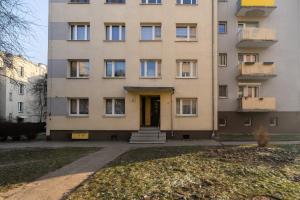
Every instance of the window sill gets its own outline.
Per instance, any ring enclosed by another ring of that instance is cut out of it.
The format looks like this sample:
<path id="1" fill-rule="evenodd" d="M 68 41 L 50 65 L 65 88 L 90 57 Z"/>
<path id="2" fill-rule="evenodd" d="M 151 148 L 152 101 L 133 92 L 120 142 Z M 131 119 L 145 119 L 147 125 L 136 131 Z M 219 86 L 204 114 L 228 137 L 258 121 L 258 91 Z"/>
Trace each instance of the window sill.
<path id="1" fill-rule="evenodd" d="M 219 99 L 228 99 L 228 97 L 219 97 Z"/>
<path id="2" fill-rule="evenodd" d="M 88 77 L 68 77 L 65 79 L 76 80 L 86 80 L 90 78 Z"/>
<path id="3" fill-rule="evenodd" d="M 80 115 L 82 114 L 75 115 L 69 114 L 68 117 L 73 118 L 87 118 L 90 116 L 88 115 L 82 115 L 84 114 Z"/>
<path id="4" fill-rule="evenodd" d="M 161 39 L 158 39 L 154 40 L 138 40 L 141 42 L 162 42 L 162 40 Z"/>
<path id="5" fill-rule="evenodd" d="M 90 4 L 90 2 L 68 2 L 68 4 Z"/>
<path id="6" fill-rule="evenodd" d="M 140 5 L 147 6 L 148 5 L 152 6 L 155 5 L 153 6 L 157 5 L 155 6 L 160 5 L 164 5 L 161 3 L 156 3 L 158 4 L 152 3 L 147 3 L 149 4 L 145 3 L 140 3 Z"/>
<path id="7" fill-rule="evenodd" d="M 180 40 L 176 39 L 175 42 L 198 42 L 198 40 Z"/>
<path id="8" fill-rule="evenodd" d="M 108 5 L 125 5 L 127 3 L 123 2 L 125 3 L 108 3 L 106 2 L 103 4 Z"/>
<path id="9" fill-rule="evenodd" d="M 226 68 L 228 66 L 226 65 L 218 65 L 219 68 Z"/>
<path id="10" fill-rule="evenodd" d="M 162 79 L 162 77 L 140 77 L 140 79 Z"/>
<path id="11" fill-rule="evenodd" d="M 186 115 L 182 114 L 178 114 L 175 116 L 180 118 L 193 117 L 198 117 L 198 115 Z"/>
<path id="12" fill-rule="evenodd" d="M 181 4 L 177 3 L 174 5 L 179 6 L 198 6 L 198 4 Z"/>
<path id="13" fill-rule="evenodd" d="M 125 115 L 110 115 L 106 114 L 102 116 L 105 118 L 125 118 Z"/>
<path id="14" fill-rule="evenodd" d="M 176 77 L 176 79 L 180 79 L 184 80 L 193 79 L 191 80 L 195 79 L 198 79 L 198 77 Z"/>
<path id="15" fill-rule="evenodd" d="M 127 41 L 125 40 L 103 40 L 103 42 L 114 43 L 124 43 Z"/>
<path id="16" fill-rule="evenodd" d="M 107 80 L 111 79 L 122 80 L 126 79 L 126 77 L 103 77 L 103 79 L 109 79 Z"/>
<path id="17" fill-rule="evenodd" d="M 91 40 L 73 40 L 70 39 L 66 41 L 73 42 L 89 42 Z"/>

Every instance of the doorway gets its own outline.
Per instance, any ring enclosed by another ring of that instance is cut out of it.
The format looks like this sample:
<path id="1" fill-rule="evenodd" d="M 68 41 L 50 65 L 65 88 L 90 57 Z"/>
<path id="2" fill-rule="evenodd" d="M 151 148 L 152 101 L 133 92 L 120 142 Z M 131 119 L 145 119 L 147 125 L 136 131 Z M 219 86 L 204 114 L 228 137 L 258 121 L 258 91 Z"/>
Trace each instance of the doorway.
<path id="1" fill-rule="evenodd" d="M 140 126 L 143 127 L 160 127 L 160 96 L 141 96 L 141 121 Z"/>

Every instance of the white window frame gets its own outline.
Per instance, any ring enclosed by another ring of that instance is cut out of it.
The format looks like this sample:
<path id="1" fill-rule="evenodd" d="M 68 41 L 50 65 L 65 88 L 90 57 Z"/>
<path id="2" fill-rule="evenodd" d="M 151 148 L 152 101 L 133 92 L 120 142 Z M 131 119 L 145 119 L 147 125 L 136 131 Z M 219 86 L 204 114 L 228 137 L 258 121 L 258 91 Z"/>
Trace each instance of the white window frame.
<path id="1" fill-rule="evenodd" d="M 154 25 L 148 24 L 150 25 L 145 24 L 141 24 L 140 28 L 141 26 L 140 40 L 143 41 L 154 41 L 161 40 L 162 34 L 161 32 L 162 28 L 161 30 L 161 26 L 160 24 Z M 152 27 L 152 36 L 151 40 L 147 40 L 142 38 L 142 28 L 145 27 Z M 156 27 L 160 27 L 160 38 L 156 38 Z"/>
<path id="2" fill-rule="evenodd" d="M 88 114 L 80 114 L 80 100 L 88 100 L 88 104 L 90 105 L 89 103 L 89 99 L 87 98 L 69 98 L 69 116 L 89 116 L 89 107 L 88 110 Z M 71 100 L 76 100 L 76 114 L 71 114 Z"/>
<path id="3" fill-rule="evenodd" d="M 277 127 L 278 125 L 278 117 L 271 117 L 270 119 L 269 126 L 272 127 Z"/>
<path id="4" fill-rule="evenodd" d="M 90 25 L 88 24 L 70 24 L 70 40 L 73 41 L 87 41 L 89 40 L 88 33 L 88 28 L 90 28 Z M 82 40 L 78 40 L 77 35 L 77 30 L 78 26 L 84 26 L 85 28 L 84 39 Z M 72 27 L 74 27 L 74 40 L 72 37 Z"/>
<path id="5" fill-rule="evenodd" d="M 103 115 L 108 116 L 123 117 L 124 117 L 126 113 L 126 101 L 124 97 L 116 97 L 114 98 L 106 98 L 104 99 L 105 101 L 104 100 L 105 104 L 105 114 Z M 117 100 L 124 100 L 124 114 L 116 114 L 115 111 L 115 101 Z M 112 114 L 107 114 L 106 106 L 107 102 L 107 100 L 112 100 Z"/>
<path id="6" fill-rule="evenodd" d="M 225 118 L 219 118 L 219 124 L 218 122 L 219 126 L 220 127 L 226 127 L 227 125 L 227 119 Z M 224 120 L 224 123 L 221 123 L 221 120 Z"/>
<path id="7" fill-rule="evenodd" d="M 252 125 L 252 117 L 251 119 L 250 117 L 246 119 L 243 123 L 244 126 L 247 127 L 251 127 Z M 249 120 L 249 123 L 246 122 Z"/>
<path id="8" fill-rule="evenodd" d="M 19 85 L 19 92 L 18 90 L 19 95 L 24 95 L 25 93 L 25 85 L 21 83 Z M 21 87 L 23 89 L 21 92 Z"/>
<path id="9" fill-rule="evenodd" d="M 104 76 L 105 78 L 125 78 L 126 76 L 126 61 L 124 60 L 105 60 L 105 64 L 104 62 L 105 65 L 104 74 L 105 72 Z M 124 62 L 124 76 L 118 76 L 116 77 L 115 74 L 115 62 L 119 62 L 117 61 L 121 62 L 120 61 Z M 112 76 L 107 76 L 107 63 L 108 63 L 111 62 L 112 64 Z"/>
<path id="10" fill-rule="evenodd" d="M 227 53 L 219 53 L 219 57 L 218 66 L 221 67 L 227 67 L 228 65 L 228 57 Z"/>
<path id="11" fill-rule="evenodd" d="M 91 68 L 89 60 L 70 60 L 69 63 L 68 76 L 66 77 L 73 79 L 88 79 L 90 75 L 90 70 Z M 89 72 L 88 76 L 84 77 L 80 77 L 80 63 L 82 62 L 87 62 L 89 66 Z M 76 62 L 76 76 L 72 77 L 74 76 L 71 76 L 71 72 L 72 62 Z"/>
<path id="12" fill-rule="evenodd" d="M 157 2 L 155 3 L 149 3 L 149 0 L 145 0 L 145 3 L 141 2 L 141 4 L 143 4 L 147 5 L 145 4 L 149 5 L 147 4 L 154 5 L 160 5 L 162 3 L 158 3 L 158 0 L 154 0 Z M 161 1 L 163 0 L 159 0 Z M 141 1 L 142 1 L 143 0 L 141 0 Z"/>
<path id="13" fill-rule="evenodd" d="M 196 98 L 177 98 L 176 101 L 179 100 L 179 108 L 180 106 L 179 111 L 180 113 L 176 113 L 177 116 L 180 116 L 193 117 L 197 116 L 198 110 L 198 99 Z M 183 100 L 190 100 L 190 107 L 192 112 L 193 108 L 192 110 L 193 107 L 193 101 L 196 101 L 196 113 L 194 114 L 183 114 Z M 177 101 L 176 104 L 177 106 Z M 177 112 L 177 108 L 176 111 Z"/>
<path id="14" fill-rule="evenodd" d="M 227 21 L 219 21 L 218 24 L 218 33 L 221 34 L 227 34 Z M 222 25 L 224 26 L 224 32 L 220 32 L 219 26 Z"/>
<path id="15" fill-rule="evenodd" d="M 179 64 L 179 74 L 177 74 L 177 78 L 185 79 L 196 78 L 197 78 L 197 61 L 195 60 L 177 60 L 177 64 Z M 183 62 L 189 62 L 190 68 L 190 72 L 191 76 L 182 76 L 183 64 Z M 176 67 L 178 67 L 177 65 Z"/>
<path id="16" fill-rule="evenodd" d="M 180 0 L 180 3 L 177 3 L 177 0 L 176 1 L 176 3 L 179 5 L 196 5 L 198 4 L 198 0 L 196 0 L 196 3 L 194 4 L 191 2 L 194 0 L 190 0 L 190 3 L 186 3 L 184 4 L 183 1 L 184 0 Z"/>
<path id="17" fill-rule="evenodd" d="M 176 27 L 176 40 L 179 41 L 196 41 L 197 39 L 197 25 L 195 24 L 177 24 Z M 177 28 L 180 28 L 183 27 L 187 28 L 187 36 L 188 37 L 184 38 L 177 37 Z M 196 34 L 195 38 L 191 39 L 191 30 L 190 32 L 191 27 L 194 27 L 196 30 Z"/>
<path id="18" fill-rule="evenodd" d="M 227 99 L 228 97 L 228 85 L 221 84 L 223 85 L 219 85 L 219 93 L 218 91 L 219 95 L 219 98 L 222 99 Z M 222 86 L 226 87 L 226 96 L 220 96 L 220 89 Z"/>
<path id="19" fill-rule="evenodd" d="M 18 113 L 24 113 L 24 102 L 18 102 Z"/>
<path id="20" fill-rule="evenodd" d="M 126 37 L 126 33 L 124 34 L 125 36 L 123 40 L 122 38 L 123 32 L 123 26 L 124 28 L 124 33 L 125 31 L 126 32 L 126 26 L 123 24 L 106 24 L 105 26 L 105 30 L 106 34 L 105 32 L 106 35 L 107 33 L 106 29 L 109 27 L 109 34 L 108 41 L 125 41 Z M 119 36 L 118 40 L 112 40 L 112 27 L 114 26 L 118 26 L 119 28 Z M 107 35 L 106 36 L 107 39 Z"/>
<path id="21" fill-rule="evenodd" d="M 140 67 L 143 61 L 144 63 L 144 74 L 142 74 L 141 67 L 140 68 L 140 78 L 159 78 L 162 76 L 158 74 L 159 63 L 160 61 L 160 67 L 161 65 L 161 60 L 154 60 L 148 59 L 150 60 L 141 60 L 140 63 Z M 147 75 L 148 69 L 148 61 L 155 61 L 155 76 L 149 76 Z"/>

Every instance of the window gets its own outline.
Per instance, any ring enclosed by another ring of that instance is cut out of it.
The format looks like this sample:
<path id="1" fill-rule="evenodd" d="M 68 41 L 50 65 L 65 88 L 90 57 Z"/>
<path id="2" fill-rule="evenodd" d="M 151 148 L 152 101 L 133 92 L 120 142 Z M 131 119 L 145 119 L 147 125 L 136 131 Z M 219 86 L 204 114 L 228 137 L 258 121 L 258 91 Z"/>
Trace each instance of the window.
<path id="1" fill-rule="evenodd" d="M 161 4 L 161 0 L 142 0 L 142 4 Z"/>
<path id="2" fill-rule="evenodd" d="M 70 99 L 69 102 L 70 107 L 69 108 L 69 114 L 72 115 L 88 115 L 89 113 L 89 100 L 87 99 Z"/>
<path id="3" fill-rule="evenodd" d="M 70 0 L 70 3 L 76 3 L 81 4 L 79 3 L 84 4 L 89 3 L 89 0 Z"/>
<path id="4" fill-rule="evenodd" d="M 178 60 L 177 63 L 177 77 L 180 78 L 196 78 L 197 70 L 197 61 L 193 60 Z"/>
<path id="5" fill-rule="evenodd" d="M 227 67 L 227 53 L 219 53 L 219 67 Z"/>
<path id="6" fill-rule="evenodd" d="M 22 66 L 20 66 L 20 72 L 19 72 L 21 77 L 24 77 L 24 67 Z"/>
<path id="7" fill-rule="evenodd" d="M 238 31 L 239 33 L 242 29 L 247 28 L 258 28 L 259 27 L 259 23 L 257 22 L 251 22 L 247 21 L 249 22 L 238 22 Z"/>
<path id="8" fill-rule="evenodd" d="M 272 117 L 270 120 L 269 124 L 271 127 L 275 127 L 278 126 L 278 118 L 276 117 Z"/>
<path id="9" fill-rule="evenodd" d="M 219 85 L 219 98 L 228 98 L 228 86 L 226 85 Z"/>
<path id="10" fill-rule="evenodd" d="M 194 25 L 187 25 L 177 24 L 176 27 L 176 39 L 182 41 L 195 41 L 196 39 L 196 27 L 195 23 Z"/>
<path id="11" fill-rule="evenodd" d="M 252 119 L 251 118 L 247 118 L 244 122 L 244 126 L 248 127 L 252 126 Z"/>
<path id="12" fill-rule="evenodd" d="M 150 25 L 141 25 L 141 40 L 146 41 L 156 40 L 160 40 L 161 38 L 161 25 L 152 25 L 148 24 Z"/>
<path id="13" fill-rule="evenodd" d="M 161 61 L 159 60 L 141 60 L 140 69 L 140 76 L 143 78 L 157 78 L 161 77 Z"/>
<path id="14" fill-rule="evenodd" d="M 191 5 L 196 5 L 197 4 L 197 0 L 177 0 L 177 4 L 184 5 L 186 4 Z"/>
<path id="15" fill-rule="evenodd" d="M 22 102 L 18 102 L 18 111 L 19 113 L 23 113 L 24 111 L 24 103 Z"/>
<path id="16" fill-rule="evenodd" d="M 12 122 L 13 120 L 13 114 L 11 113 L 9 113 L 9 121 Z"/>
<path id="17" fill-rule="evenodd" d="M 19 84 L 19 95 L 24 95 L 25 91 L 25 85 L 23 84 Z"/>
<path id="18" fill-rule="evenodd" d="M 75 40 L 74 41 L 78 40 L 82 41 L 86 40 L 90 40 L 90 25 L 86 24 L 72 24 L 70 25 L 71 29 L 71 40 Z"/>
<path id="19" fill-rule="evenodd" d="M 227 120 L 224 118 L 219 118 L 218 122 L 219 120 L 218 124 L 219 122 L 219 127 L 226 127 L 227 125 Z"/>
<path id="20" fill-rule="evenodd" d="M 227 22 L 221 21 L 223 22 L 219 22 L 218 27 L 219 34 L 226 34 L 227 32 Z"/>
<path id="21" fill-rule="evenodd" d="M 126 3 L 125 0 L 106 0 L 106 3 L 109 4 L 125 4 Z"/>
<path id="22" fill-rule="evenodd" d="M 238 59 L 239 63 L 252 63 L 259 62 L 259 54 L 253 53 L 239 53 L 238 55 Z"/>
<path id="23" fill-rule="evenodd" d="M 177 115 L 188 116 L 195 116 L 197 113 L 197 99 L 195 98 L 181 98 L 176 100 L 176 111 Z"/>
<path id="24" fill-rule="evenodd" d="M 115 25 L 106 25 L 106 40 L 109 41 L 125 41 L 125 25 L 117 24 Z"/>
<path id="25" fill-rule="evenodd" d="M 87 78 L 89 77 L 90 69 L 90 65 L 88 60 L 72 60 L 70 61 L 69 76 L 71 78 Z"/>
<path id="26" fill-rule="evenodd" d="M 116 116 L 125 115 L 125 99 L 123 98 L 107 98 L 106 100 L 105 98 L 106 109 L 105 114 L 108 115 L 114 115 Z"/>
<path id="27" fill-rule="evenodd" d="M 105 77 L 112 78 L 124 78 L 125 76 L 125 60 L 106 60 L 105 63 Z"/>
<path id="28" fill-rule="evenodd" d="M 239 86 L 239 98 L 245 97 L 252 98 L 258 98 L 260 95 L 260 86 L 258 85 L 253 85 L 247 86 L 249 85 L 242 85 L 244 86 Z"/>
<path id="29" fill-rule="evenodd" d="M 9 94 L 9 101 L 13 101 L 13 95 L 11 91 Z"/>

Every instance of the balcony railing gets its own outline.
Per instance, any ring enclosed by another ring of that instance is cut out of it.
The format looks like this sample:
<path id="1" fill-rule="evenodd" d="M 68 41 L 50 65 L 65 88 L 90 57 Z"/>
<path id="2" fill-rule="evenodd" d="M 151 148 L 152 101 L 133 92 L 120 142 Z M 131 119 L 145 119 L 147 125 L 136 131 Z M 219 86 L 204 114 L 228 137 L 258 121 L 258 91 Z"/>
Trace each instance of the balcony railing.
<path id="1" fill-rule="evenodd" d="M 273 29 L 263 28 L 242 28 L 238 33 L 238 42 L 237 47 L 240 48 L 266 48 L 271 46 L 277 42 L 277 37 L 275 32 Z"/>
<path id="2" fill-rule="evenodd" d="M 276 67 L 274 63 L 272 62 L 254 63 L 246 63 L 248 62 L 239 64 L 239 74 L 238 79 L 241 80 L 253 80 L 266 79 L 271 78 L 276 76 Z"/>
<path id="3" fill-rule="evenodd" d="M 242 112 L 271 112 L 276 110 L 276 99 L 273 97 L 262 97 L 256 98 L 244 97 L 240 99 L 240 106 L 239 111 Z"/>
<path id="4" fill-rule="evenodd" d="M 276 1 L 274 0 L 240 0 L 237 2 L 238 4 L 237 16 L 241 16 L 246 17 L 244 16 L 255 17 L 264 17 L 269 15 L 272 11 L 276 9 Z"/>

